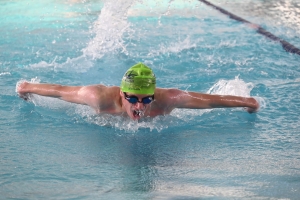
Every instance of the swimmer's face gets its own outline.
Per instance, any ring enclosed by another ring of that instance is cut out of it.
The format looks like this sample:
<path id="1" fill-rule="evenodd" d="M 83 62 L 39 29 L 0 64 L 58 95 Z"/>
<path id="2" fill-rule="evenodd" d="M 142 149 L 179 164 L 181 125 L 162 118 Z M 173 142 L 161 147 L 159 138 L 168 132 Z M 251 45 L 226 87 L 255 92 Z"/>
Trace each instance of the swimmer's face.
<path id="1" fill-rule="evenodd" d="M 137 120 L 144 116 L 145 113 L 147 109 L 153 101 L 154 99 L 154 95 L 148 95 L 128 93 L 125 93 L 121 91 L 120 94 L 122 98 L 122 102 L 125 109 L 129 117 L 134 120 Z"/>

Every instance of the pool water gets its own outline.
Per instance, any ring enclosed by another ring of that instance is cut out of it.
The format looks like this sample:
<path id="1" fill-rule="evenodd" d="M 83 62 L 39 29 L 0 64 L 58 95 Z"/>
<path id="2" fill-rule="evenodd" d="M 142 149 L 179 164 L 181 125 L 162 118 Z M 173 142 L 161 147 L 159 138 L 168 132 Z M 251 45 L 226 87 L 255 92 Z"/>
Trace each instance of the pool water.
<path id="1" fill-rule="evenodd" d="M 108 1 L 57 1 L 53 0 L 37 1 L 7 1 L 0 1 L 0 29 L 0 92 L 0 199 L 298 199 L 300 195 L 300 102 L 299 98 L 300 84 L 300 56 L 286 52 L 279 43 L 274 42 L 257 33 L 247 25 L 235 21 L 198 1 L 138 1 L 128 0 Z M 110 115 L 97 115 L 87 106 L 72 104 L 57 99 L 32 95 L 30 101 L 26 102 L 19 98 L 15 90 L 17 84 L 25 80 L 35 82 L 75 85 L 99 84 L 118 85 L 126 69 L 138 62 L 143 62 L 152 68 L 156 74 L 158 87 L 176 88 L 207 93 L 254 96 L 261 104 L 260 111 L 252 115 L 240 108 L 198 110 L 176 109 L 170 115 L 144 119 L 135 123 L 129 119 Z M 276 1 L 249 0 L 245 1 L 210 1 L 262 27 L 299 48 L 300 22 L 296 16 L 300 13 L 300 5 L 296 0 Z"/>

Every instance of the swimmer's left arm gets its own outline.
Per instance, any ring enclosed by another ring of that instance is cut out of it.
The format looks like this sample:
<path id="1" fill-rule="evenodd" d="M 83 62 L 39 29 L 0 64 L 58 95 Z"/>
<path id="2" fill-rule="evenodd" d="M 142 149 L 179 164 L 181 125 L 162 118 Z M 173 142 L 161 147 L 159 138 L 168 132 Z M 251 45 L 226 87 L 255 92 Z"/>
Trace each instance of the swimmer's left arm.
<path id="1" fill-rule="evenodd" d="M 246 107 L 246 110 L 250 113 L 256 112 L 258 110 L 259 106 L 258 102 L 253 98 L 251 97 L 244 97 L 228 95 L 216 95 L 206 94 L 194 92 L 188 92 L 175 89 L 171 89 L 170 94 L 170 98 L 171 96 L 174 106 L 174 107 L 179 108 L 202 109 L 216 108 L 237 107 Z"/>

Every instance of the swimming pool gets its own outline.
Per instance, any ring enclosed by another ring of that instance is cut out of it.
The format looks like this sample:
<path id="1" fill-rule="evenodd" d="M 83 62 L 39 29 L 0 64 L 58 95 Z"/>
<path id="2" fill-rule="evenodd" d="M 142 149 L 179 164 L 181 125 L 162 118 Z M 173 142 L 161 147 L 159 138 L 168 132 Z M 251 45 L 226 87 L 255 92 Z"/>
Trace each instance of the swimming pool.
<path id="1" fill-rule="evenodd" d="M 1 21 L 0 58 L 1 100 L 0 119 L 0 194 L 3 199 L 233 199 L 297 199 L 300 195 L 300 143 L 299 92 L 300 87 L 299 70 L 300 56 L 286 52 L 278 43 L 270 41 L 247 26 L 231 19 L 197 1 L 153 1 L 149 3 L 138 1 L 90 1 L 2 1 L 0 5 Z M 88 107 L 70 104 L 56 99 L 34 96 L 31 102 L 25 102 L 18 97 L 15 91 L 16 84 L 21 80 L 76 85 L 98 84 L 119 85 L 121 78 L 128 67 L 140 61 L 152 67 L 156 74 L 158 87 L 173 87 L 185 90 L 256 97 L 262 105 L 258 113 L 250 115 L 242 109 L 176 110 L 170 115 L 135 122 L 110 115 L 97 116 Z M 300 48 L 300 23 L 295 17 L 300 11 L 300 5 L 295 1 L 254 1 L 237 2 L 211 1 L 259 25 Z"/>

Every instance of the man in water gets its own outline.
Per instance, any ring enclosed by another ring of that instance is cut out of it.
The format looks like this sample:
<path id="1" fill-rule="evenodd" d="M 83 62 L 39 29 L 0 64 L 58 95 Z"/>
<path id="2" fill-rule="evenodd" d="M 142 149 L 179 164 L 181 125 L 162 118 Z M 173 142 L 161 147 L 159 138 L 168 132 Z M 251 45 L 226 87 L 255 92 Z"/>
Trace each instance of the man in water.
<path id="1" fill-rule="evenodd" d="M 93 108 L 98 114 L 107 113 L 115 115 L 127 115 L 134 120 L 138 120 L 143 117 L 152 117 L 169 114 L 174 108 L 204 109 L 226 107 L 245 107 L 249 113 L 255 112 L 258 110 L 259 106 L 258 102 L 252 97 L 244 97 L 225 95 L 215 95 L 184 91 L 177 89 L 156 88 L 156 79 L 152 70 L 142 63 L 138 63 L 127 70 L 122 79 L 120 87 L 114 86 L 109 87 L 104 85 L 74 86 L 64 86 L 56 84 L 44 84 L 23 82 L 18 86 L 17 91 L 20 97 L 26 100 L 28 97 L 28 93 L 38 94 L 39 95 L 59 98 L 65 101 L 74 103 L 87 105 Z"/>

